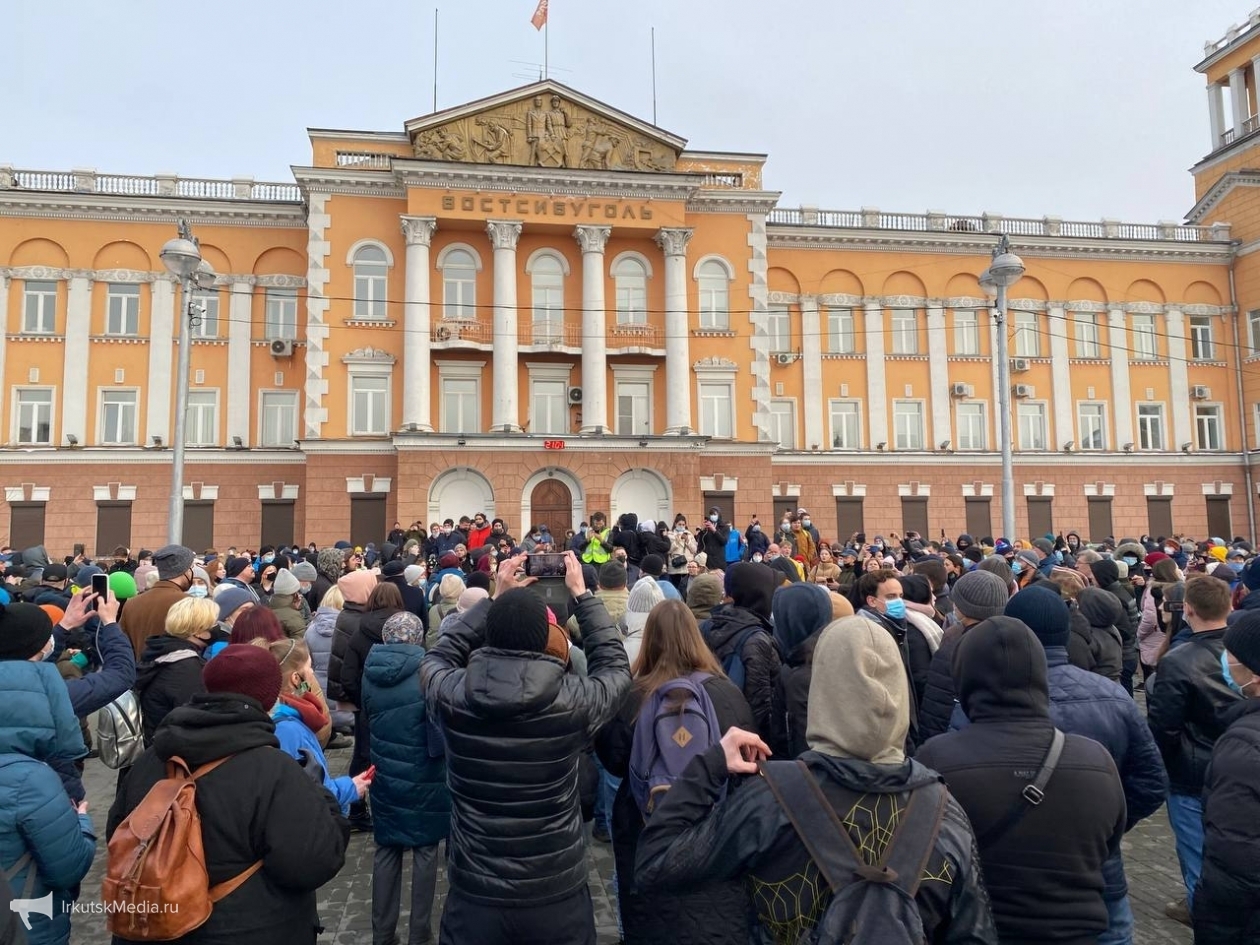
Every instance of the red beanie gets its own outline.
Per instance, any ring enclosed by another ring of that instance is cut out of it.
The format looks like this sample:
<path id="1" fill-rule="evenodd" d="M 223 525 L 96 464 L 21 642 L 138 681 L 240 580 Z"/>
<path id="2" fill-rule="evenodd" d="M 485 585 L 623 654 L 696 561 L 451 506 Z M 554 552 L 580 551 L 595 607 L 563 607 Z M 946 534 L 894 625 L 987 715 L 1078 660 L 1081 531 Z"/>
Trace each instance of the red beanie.
<path id="1" fill-rule="evenodd" d="M 1170 557 L 1161 551 L 1151 552 L 1145 556 L 1144 562 L 1147 566 L 1152 567 L 1161 560 L 1168 560 Z"/>
<path id="2" fill-rule="evenodd" d="M 281 688 L 282 674 L 279 663 L 268 649 L 246 644 L 234 644 L 226 647 L 209 661 L 202 671 L 203 682 L 208 693 L 229 693 L 241 695 L 254 699 L 268 713 L 278 700 Z"/>

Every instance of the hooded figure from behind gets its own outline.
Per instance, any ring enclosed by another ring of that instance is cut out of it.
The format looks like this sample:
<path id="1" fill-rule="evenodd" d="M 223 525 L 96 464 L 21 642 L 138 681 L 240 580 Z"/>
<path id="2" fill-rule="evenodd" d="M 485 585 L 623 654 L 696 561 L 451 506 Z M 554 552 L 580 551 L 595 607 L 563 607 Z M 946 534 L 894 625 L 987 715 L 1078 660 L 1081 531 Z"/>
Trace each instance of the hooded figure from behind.
<path id="1" fill-rule="evenodd" d="M 777 758 L 795 758 L 808 749 L 806 738 L 807 710 L 811 679 L 814 648 L 824 627 L 832 622 L 832 596 L 820 585 L 801 582 L 782 587 L 774 592 L 772 603 L 775 642 L 783 662 L 775 682 L 772 706 L 770 744 Z"/>
<path id="2" fill-rule="evenodd" d="M 739 563 L 725 571 L 725 591 L 732 604 L 716 612 L 702 630 L 705 640 L 728 676 L 732 676 L 732 666 L 727 663 L 737 654 L 744 674 L 742 690 L 753 712 L 758 733 L 769 739 L 772 733 L 771 719 L 774 688 L 781 664 L 780 656 L 771 635 L 771 608 L 773 595 L 780 582 L 775 570 L 761 563 Z"/>
<path id="3" fill-rule="evenodd" d="M 723 746 L 717 745 L 693 759 L 649 819 L 639 842 L 635 880 L 642 889 L 669 888 L 744 876 L 748 879 L 757 920 L 756 942 L 794 941 L 813 932 L 831 896 L 786 814 L 763 777 L 738 778 L 729 774 Z M 813 653 L 814 681 L 808 698 L 807 750 L 798 761 L 806 765 L 867 864 L 873 864 L 883 848 L 869 841 L 894 829 L 914 790 L 934 784 L 939 776 L 903 754 L 909 726 L 910 688 L 896 643 L 882 628 L 861 617 L 847 617 L 830 624 L 817 639 Z M 926 860 L 925 876 L 951 876 L 951 882 L 921 882 L 915 896 L 928 942 L 998 943 L 973 846 L 975 841 L 960 804 L 948 798 L 939 832 Z"/>

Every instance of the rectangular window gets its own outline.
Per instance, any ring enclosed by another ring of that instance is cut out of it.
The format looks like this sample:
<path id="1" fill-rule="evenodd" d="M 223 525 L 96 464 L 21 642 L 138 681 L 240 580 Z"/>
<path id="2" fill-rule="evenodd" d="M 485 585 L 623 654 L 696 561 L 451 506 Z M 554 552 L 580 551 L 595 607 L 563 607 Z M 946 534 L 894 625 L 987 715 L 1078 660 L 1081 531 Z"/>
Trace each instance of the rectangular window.
<path id="1" fill-rule="evenodd" d="M 24 285 L 23 306 L 23 333 L 51 333 L 55 331 L 55 324 L 57 293 L 57 284 L 53 282 L 26 281 Z"/>
<path id="2" fill-rule="evenodd" d="M 1079 445 L 1080 450 L 1105 450 L 1107 446 L 1105 405 L 1096 403 L 1078 403 Z"/>
<path id="3" fill-rule="evenodd" d="M 913 310 L 904 310 L 898 309 L 892 311 L 891 321 L 892 329 L 892 344 L 891 353 L 907 355 L 917 354 L 919 349 L 918 342 L 918 325 L 917 312 Z"/>
<path id="4" fill-rule="evenodd" d="M 15 390 L 15 442 L 20 445 L 51 445 L 53 398 L 53 390 L 49 388 L 28 388 Z"/>
<path id="5" fill-rule="evenodd" d="M 984 402 L 962 402 L 957 405 L 957 449 L 967 451 L 987 450 L 987 428 Z"/>
<path id="6" fill-rule="evenodd" d="M 844 308 L 826 310 L 827 352 L 833 354 L 850 354 L 856 351 L 854 319 L 852 310 Z"/>
<path id="7" fill-rule="evenodd" d="M 1076 312 L 1073 316 L 1076 357 L 1081 358 L 1099 358 L 1101 354 L 1099 338 L 1099 331 L 1096 312 Z"/>
<path id="8" fill-rule="evenodd" d="M 367 264 L 359 263 L 355 265 L 354 284 L 354 318 L 359 319 L 385 319 L 387 300 L 387 268 L 382 264 Z"/>
<path id="9" fill-rule="evenodd" d="M 186 415 L 185 442 L 187 446 L 215 446 L 218 441 L 218 392 L 214 390 L 193 390 L 188 392 L 188 411 Z"/>
<path id="10" fill-rule="evenodd" d="M 650 422 L 650 384 L 645 381 L 617 381 L 616 386 L 617 424 L 617 434 L 625 436 L 647 435 L 651 433 Z"/>
<path id="11" fill-rule="evenodd" d="M 1199 361 L 1209 361 L 1214 360 L 1214 349 L 1212 333 L 1212 316 L 1193 316 L 1189 319 L 1190 327 L 1191 359 Z"/>
<path id="12" fill-rule="evenodd" d="M 133 284 L 111 284 L 107 286 L 106 334 L 115 335 L 136 335 L 139 331 L 140 286 Z"/>
<path id="13" fill-rule="evenodd" d="M 831 400 L 830 405 L 831 427 L 831 441 L 833 449 L 852 450 L 861 448 L 860 402 L 854 400 Z"/>
<path id="14" fill-rule="evenodd" d="M 979 329 L 977 312 L 973 310 L 955 310 L 954 315 L 954 337 L 955 355 L 962 356 L 975 356 L 980 354 Z"/>
<path id="15" fill-rule="evenodd" d="M 770 353 L 791 352 L 791 334 L 790 311 L 789 307 L 785 305 L 771 305 L 769 309 L 768 324 L 768 332 L 770 340 Z"/>
<path id="16" fill-rule="evenodd" d="M 1252 356 L 1260 355 L 1260 310 L 1253 310 L 1248 313 L 1248 319 L 1250 342 L 1250 352 Z"/>
<path id="17" fill-rule="evenodd" d="M 267 288 L 265 299 L 265 338 L 269 340 L 280 339 L 297 340 L 297 290 L 289 289 Z"/>
<path id="18" fill-rule="evenodd" d="M 260 434 L 259 441 L 261 446 L 275 448 L 290 448 L 294 446 L 297 439 L 298 391 L 290 391 L 274 390 L 262 392 L 260 396 Z"/>
<path id="19" fill-rule="evenodd" d="M 533 379 L 531 383 L 531 419 L 530 432 L 538 434 L 567 434 L 567 385 L 564 380 L 542 379 Z"/>
<path id="20" fill-rule="evenodd" d="M 923 450 L 924 443 L 923 404 L 918 401 L 894 401 L 893 406 L 894 434 L 894 450 Z"/>
<path id="21" fill-rule="evenodd" d="M 1023 451 L 1038 451 L 1047 449 L 1048 441 L 1046 405 L 1041 403 L 1020 403 L 1017 410 L 1018 430 L 1018 448 Z"/>
<path id="22" fill-rule="evenodd" d="M 1155 360 L 1158 356 L 1158 347 L 1156 331 L 1156 317 L 1152 314 L 1136 314 L 1131 317 L 1132 345 L 1131 357 L 1136 360 Z"/>
<path id="23" fill-rule="evenodd" d="M 104 445 L 135 445 L 137 422 L 137 391 L 106 389 L 101 392 L 101 416 L 99 440 Z"/>
<path id="24" fill-rule="evenodd" d="M 480 381 L 474 378 L 445 377 L 441 381 L 442 403 L 442 433 L 480 433 Z"/>
<path id="25" fill-rule="evenodd" d="M 219 292 L 214 290 L 199 290 L 194 293 L 194 307 L 190 319 L 191 337 L 211 339 L 218 337 L 218 331 L 220 308 Z"/>
<path id="26" fill-rule="evenodd" d="M 729 328 L 729 284 L 724 271 L 720 271 L 720 265 L 711 262 L 702 267 L 698 282 L 699 304 L 699 327 L 703 330 L 725 330 Z"/>
<path id="27" fill-rule="evenodd" d="M 351 435 L 383 435 L 389 431 L 389 377 L 381 375 L 352 375 L 350 380 L 351 396 Z"/>
<path id="28" fill-rule="evenodd" d="M 1164 427 L 1164 406 L 1160 404 L 1138 404 L 1137 409 L 1137 414 L 1139 438 L 1138 447 L 1142 450 L 1166 450 Z"/>
<path id="29" fill-rule="evenodd" d="M 1040 336 L 1038 330 L 1037 313 L 1026 311 L 1016 311 L 1014 315 L 1014 354 L 1018 357 L 1040 357 L 1041 353 L 1040 344 Z"/>
<path id="30" fill-rule="evenodd" d="M 1213 405 L 1195 405 L 1195 419 L 1196 443 L 1197 449 L 1207 451 L 1218 451 L 1224 448 L 1222 417 L 1221 407 Z"/>
<path id="31" fill-rule="evenodd" d="M 699 432 L 703 435 L 719 438 L 733 438 L 733 385 L 729 382 L 700 382 L 698 391 L 699 419 Z"/>
<path id="32" fill-rule="evenodd" d="M 790 450 L 796 449 L 795 403 L 790 400 L 770 400 L 770 416 L 771 420 L 770 435 L 771 440 L 777 442 L 781 449 Z"/>

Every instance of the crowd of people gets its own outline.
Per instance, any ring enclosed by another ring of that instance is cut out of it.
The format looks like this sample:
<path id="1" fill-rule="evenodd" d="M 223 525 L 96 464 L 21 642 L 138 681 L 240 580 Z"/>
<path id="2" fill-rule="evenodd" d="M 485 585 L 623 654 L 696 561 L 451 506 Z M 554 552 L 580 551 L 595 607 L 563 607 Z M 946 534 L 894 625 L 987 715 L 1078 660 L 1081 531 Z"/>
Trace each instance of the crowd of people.
<path id="1" fill-rule="evenodd" d="M 72 904 L 103 840 L 114 941 L 313 943 L 321 927 L 316 892 L 342 870 L 353 830 L 373 837 L 371 912 L 374 945 L 396 943 L 405 900 L 411 945 L 432 941 L 438 866 L 445 860 L 449 888 L 437 933 L 442 943 L 595 943 L 587 845 L 612 844 L 618 927 L 625 943 L 812 942 L 1133 943 L 1134 925 L 1121 838 L 1166 805 L 1186 895 L 1165 909 L 1207 945 L 1252 942 L 1260 927 L 1260 560 L 1246 541 L 1163 537 L 1085 542 L 1076 532 L 1021 541 L 970 535 L 934 542 L 914 532 L 828 541 L 801 508 L 764 531 L 755 517 L 741 532 L 710 508 L 699 527 L 598 514 L 559 538 L 539 523 L 518 538 L 485 514 L 392 531 L 378 544 L 194 551 L 182 546 L 53 560 L 42 547 L 0 553 L 0 890 L 9 899 L 52 898 L 52 919 L 0 909 L 0 942 L 67 943 Z M 117 768 L 116 792 L 99 841 L 82 782 L 86 758 Z M 559 553 L 567 608 L 551 609 L 525 562 L 536 554 Z M 335 775 L 325 752 L 350 750 L 348 773 Z M 161 906 L 196 902 L 177 919 Z"/>

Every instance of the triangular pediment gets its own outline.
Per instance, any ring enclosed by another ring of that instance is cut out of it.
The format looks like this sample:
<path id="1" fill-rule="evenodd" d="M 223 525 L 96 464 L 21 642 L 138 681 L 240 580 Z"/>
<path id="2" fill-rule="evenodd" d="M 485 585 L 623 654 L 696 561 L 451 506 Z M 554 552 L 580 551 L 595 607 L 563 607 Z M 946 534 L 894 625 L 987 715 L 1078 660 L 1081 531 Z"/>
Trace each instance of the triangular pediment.
<path id="1" fill-rule="evenodd" d="M 687 141 L 549 79 L 407 122 L 405 127 L 418 159 L 451 162 L 597 170 L 663 172 L 672 171 Z"/>

